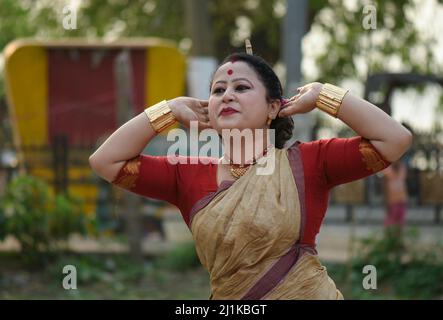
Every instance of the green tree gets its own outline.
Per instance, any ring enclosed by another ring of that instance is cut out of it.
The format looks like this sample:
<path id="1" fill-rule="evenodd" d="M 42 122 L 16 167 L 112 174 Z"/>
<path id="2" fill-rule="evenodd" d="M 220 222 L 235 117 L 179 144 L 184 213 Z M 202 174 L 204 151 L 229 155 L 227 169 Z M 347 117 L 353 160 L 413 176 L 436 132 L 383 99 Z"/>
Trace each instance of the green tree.
<path id="1" fill-rule="evenodd" d="M 421 36 L 412 21 L 414 11 L 420 5 L 411 0 L 371 1 L 376 9 L 377 30 L 365 30 L 361 24 L 364 17 L 363 9 L 367 1 L 357 0 L 352 3 L 334 0 L 322 1 L 309 1 L 308 22 L 307 31 L 321 31 L 326 37 L 324 49 L 315 59 L 324 80 L 360 76 L 355 59 L 361 57 L 368 60 L 372 71 L 385 70 L 390 66 L 392 56 L 397 55 L 404 64 L 405 71 L 429 72 L 443 69 L 435 65 L 432 52 L 432 42 L 436 39 Z M 0 4 L 0 50 L 13 39 L 20 37 L 56 38 L 61 37 L 113 38 L 150 36 L 167 38 L 178 41 L 187 37 L 184 21 L 184 8 L 183 1 L 169 0 L 106 0 L 82 1 L 77 14 L 77 30 L 65 30 L 62 24 L 64 7 L 68 2 L 60 0 L 55 1 L 3 0 Z M 243 48 L 243 43 L 239 40 L 245 36 L 237 33 L 241 29 L 251 36 L 255 50 L 271 62 L 276 62 L 280 56 L 281 25 L 285 12 L 285 0 L 212 0 L 209 9 L 212 20 L 217 56 L 220 59 L 235 48 Z M 413 53 L 420 49 L 420 56 Z M 443 5 L 443 0 L 438 0 L 439 5 Z"/>
<path id="2" fill-rule="evenodd" d="M 421 34 L 414 23 L 415 14 L 421 5 L 416 2 L 408 0 L 383 1 L 377 0 L 370 3 L 376 14 L 376 29 L 364 29 L 363 20 L 368 18 L 370 13 L 362 11 L 366 6 L 369 10 L 367 1 L 359 0 L 352 2 L 352 6 L 348 5 L 343 1 L 331 1 L 326 6 L 317 11 L 311 25 L 317 32 L 325 35 L 319 41 L 327 42 L 321 52 L 315 56 L 315 62 L 320 70 L 320 79 L 324 81 L 335 81 L 347 78 L 356 78 L 364 82 L 368 72 L 394 71 L 400 72 L 436 73 L 443 70 L 443 65 L 436 65 L 433 49 L 437 34 L 425 36 Z M 361 68 L 362 64 L 357 62 L 359 58 L 366 66 Z M 441 6 L 443 1 L 439 0 L 437 5 Z"/>
<path id="3" fill-rule="evenodd" d="M 53 195 L 48 184 L 30 176 L 18 176 L 8 184 L 5 195 L 0 200 L 0 240 L 6 235 L 13 236 L 20 243 L 22 256 L 27 263 L 42 262 L 58 249 L 66 250 L 69 236 L 76 233 L 84 235 L 88 225 L 94 221 L 85 218 L 83 204 L 79 199 L 63 195 Z"/>
<path id="4" fill-rule="evenodd" d="M 414 14 L 422 5 L 416 1 L 410 0 L 371 1 L 361 0 L 351 1 L 321 0 L 309 2 L 307 29 L 307 38 L 312 37 L 324 48 L 318 52 L 307 52 L 306 56 L 313 59 L 319 74 L 304 74 L 308 81 L 316 80 L 336 82 L 346 78 L 353 78 L 364 82 L 368 72 L 391 71 L 430 73 L 437 74 L 443 72 L 443 66 L 437 63 L 433 50 L 436 34 L 424 35 L 420 33 L 413 21 Z M 115 39 L 122 37 L 158 37 L 167 38 L 179 42 L 189 37 L 185 28 L 184 9 L 184 1 L 170 0 L 95 0 L 81 1 L 77 16 L 77 30 L 67 30 L 63 28 L 63 8 L 71 2 L 63 0 L 1 0 L 0 5 L 0 49 L 4 48 L 7 43 L 19 37 L 53 38 L 66 37 L 77 37 Z M 243 50 L 243 39 L 250 36 L 253 42 L 254 50 L 272 63 L 278 62 L 281 55 L 281 26 L 285 11 L 286 0 L 210 0 L 209 13 L 211 17 L 217 58 L 221 59 L 233 50 Z M 362 9 L 369 4 L 376 8 L 377 30 L 364 30 L 362 23 L 366 15 Z M 0 80 L 0 98 L 4 96 L 4 92 L 1 75 Z M 443 6 L 443 0 L 435 0 L 435 5 Z M 399 61 L 401 67 L 394 69 L 394 61 Z"/>

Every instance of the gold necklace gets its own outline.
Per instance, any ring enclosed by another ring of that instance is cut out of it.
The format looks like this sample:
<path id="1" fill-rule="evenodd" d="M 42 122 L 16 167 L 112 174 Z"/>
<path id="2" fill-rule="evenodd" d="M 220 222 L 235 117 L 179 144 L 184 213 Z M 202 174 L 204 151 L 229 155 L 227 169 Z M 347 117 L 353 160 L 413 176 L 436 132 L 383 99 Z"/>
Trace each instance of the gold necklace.
<path id="1" fill-rule="evenodd" d="M 234 162 L 230 159 L 229 158 L 230 166 L 230 172 L 232 176 L 236 179 L 240 178 L 242 176 L 248 171 L 251 166 L 256 164 L 257 162 L 256 158 L 254 156 L 252 163 L 248 164 L 242 164 L 238 165 L 233 163 Z M 270 148 L 273 146 L 271 145 L 270 145 L 263 151 L 262 156 L 265 156 Z M 227 158 L 226 155 L 223 157 Z"/>
<path id="2" fill-rule="evenodd" d="M 252 164 L 242 165 L 238 165 L 238 167 L 235 166 L 237 165 L 231 164 L 230 165 L 230 172 L 233 177 L 237 179 L 242 176 L 247 172 L 251 165 L 253 165 L 257 162 L 253 162 Z"/>

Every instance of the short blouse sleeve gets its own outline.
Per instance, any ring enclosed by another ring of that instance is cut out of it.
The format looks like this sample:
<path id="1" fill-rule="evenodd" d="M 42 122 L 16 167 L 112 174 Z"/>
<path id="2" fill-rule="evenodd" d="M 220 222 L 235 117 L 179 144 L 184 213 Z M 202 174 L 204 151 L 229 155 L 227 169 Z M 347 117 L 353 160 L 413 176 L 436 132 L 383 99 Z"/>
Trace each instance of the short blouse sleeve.
<path id="1" fill-rule="evenodd" d="M 318 161 L 316 166 L 320 171 L 328 188 L 332 188 L 338 185 L 361 179 L 376 173 L 384 169 L 390 165 L 390 162 L 386 160 L 368 140 L 360 136 L 349 138 L 341 138 L 323 139 L 311 142 L 310 148 L 316 156 L 310 161 Z"/>
<path id="2" fill-rule="evenodd" d="M 140 195 L 160 200 L 166 201 L 177 206 L 177 165 L 169 163 L 167 156 L 158 156 L 140 155 L 127 161 L 121 169 L 116 177 L 112 182 L 112 184 Z"/>

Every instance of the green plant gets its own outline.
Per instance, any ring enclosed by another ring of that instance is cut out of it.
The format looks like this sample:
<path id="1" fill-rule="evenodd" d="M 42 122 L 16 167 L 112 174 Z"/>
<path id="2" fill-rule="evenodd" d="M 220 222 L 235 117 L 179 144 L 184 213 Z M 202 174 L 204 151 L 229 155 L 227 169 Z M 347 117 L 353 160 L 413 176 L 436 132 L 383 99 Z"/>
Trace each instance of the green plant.
<path id="1" fill-rule="evenodd" d="M 194 242 L 187 242 L 177 245 L 175 248 L 165 255 L 159 258 L 155 262 L 156 266 L 163 268 L 180 271 L 184 271 L 201 266 L 196 252 Z"/>
<path id="2" fill-rule="evenodd" d="M 4 217 L 3 226 L 5 234 L 13 236 L 19 242 L 23 258 L 31 263 L 44 261 L 58 249 L 64 249 L 66 244 L 65 242 L 71 234 L 76 233 L 84 234 L 86 231 L 86 225 L 87 221 L 83 213 L 81 200 L 65 195 L 53 195 L 50 191 L 50 187 L 44 182 L 34 177 L 22 175 L 15 178 L 8 184 L 5 195 L 0 202 L 0 207 Z"/>
<path id="3" fill-rule="evenodd" d="M 71 233 L 76 232 L 84 234 L 86 231 L 86 219 L 83 211 L 82 202 L 78 198 L 62 195 L 56 195 L 54 198 L 54 205 L 49 222 L 50 234 L 53 238 L 66 240 Z"/>
<path id="4" fill-rule="evenodd" d="M 0 241 L 4 240 L 4 239 L 6 236 L 6 218 L 3 210 L 0 207 Z"/>
<path id="5" fill-rule="evenodd" d="M 443 293 L 443 246 L 437 243 L 429 247 L 417 246 L 419 235 L 417 229 L 411 229 L 403 235 L 395 229 L 389 229 L 381 236 L 374 236 L 363 239 L 359 244 L 358 253 L 352 260 L 352 273 L 350 277 L 353 298 L 380 298 L 380 295 L 390 297 L 410 299 L 427 299 L 441 297 Z M 378 292 L 372 292 L 362 289 L 361 282 L 362 270 L 365 265 L 375 265 L 377 272 Z"/>
<path id="6" fill-rule="evenodd" d="M 397 234 L 392 230 L 388 230 L 381 236 L 375 236 L 361 239 L 358 250 L 359 253 L 353 260 L 354 269 L 357 268 L 361 274 L 361 266 L 369 265 L 382 266 L 382 268 L 377 269 L 378 280 L 382 281 L 391 277 L 395 274 L 401 264 L 401 258 L 403 254 L 403 240 L 395 235 Z"/>

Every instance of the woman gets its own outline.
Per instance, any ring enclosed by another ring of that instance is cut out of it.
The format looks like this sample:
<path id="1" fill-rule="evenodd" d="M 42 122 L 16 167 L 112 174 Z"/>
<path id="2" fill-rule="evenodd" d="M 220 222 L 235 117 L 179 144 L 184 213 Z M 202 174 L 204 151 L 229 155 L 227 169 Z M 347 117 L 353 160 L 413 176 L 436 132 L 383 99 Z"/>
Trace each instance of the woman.
<path id="1" fill-rule="evenodd" d="M 345 90 L 328 84 L 312 83 L 299 88 L 299 93 L 289 100 L 283 99 L 280 81 L 267 63 L 257 56 L 242 53 L 229 56 L 216 71 L 212 80 L 209 101 L 204 101 L 186 97 L 180 97 L 154 105 L 123 125 L 106 140 L 90 158 L 90 163 L 95 172 L 108 181 L 141 195 L 167 201 L 178 207 L 193 236 L 199 258 L 210 275 L 211 299 L 343 299 L 317 257 L 315 241 L 327 208 L 329 192 L 334 186 L 368 176 L 385 168 L 403 154 L 411 144 L 411 133 L 377 107 Z M 139 154 L 154 136 L 176 121 L 188 127 L 191 121 L 198 121 L 200 129 L 213 128 L 221 135 L 225 155 L 216 161 L 195 164 L 185 161 L 173 165 L 167 156 L 156 157 Z M 316 107 L 338 118 L 352 128 L 359 136 L 347 139 L 326 139 L 304 143 L 296 142 L 284 148 L 285 142 L 290 139 L 293 127 L 292 115 L 310 112 Z M 248 129 L 260 133 L 253 135 L 254 147 L 251 152 L 245 142 L 233 143 L 232 137 L 223 135 L 226 129 Z M 259 174 L 259 164 L 274 160 L 272 174 Z M 275 129 L 275 147 L 271 143 L 272 129 Z"/>
<path id="2" fill-rule="evenodd" d="M 384 224 L 387 234 L 392 233 L 398 240 L 401 245 L 402 240 L 403 226 L 404 228 L 408 201 L 407 180 L 407 168 L 401 159 L 392 163 L 392 165 L 382 171 L 384 179 L 384 186 L 386 209 Z"/>

